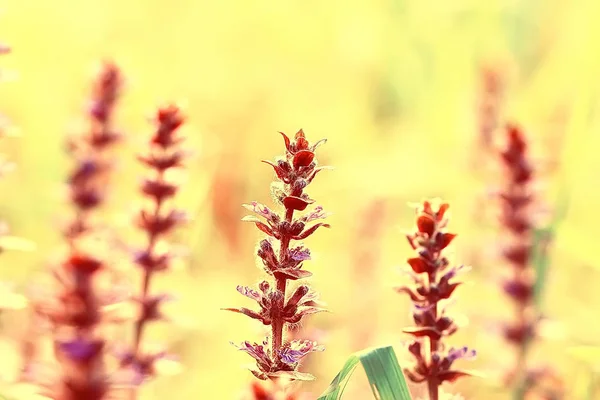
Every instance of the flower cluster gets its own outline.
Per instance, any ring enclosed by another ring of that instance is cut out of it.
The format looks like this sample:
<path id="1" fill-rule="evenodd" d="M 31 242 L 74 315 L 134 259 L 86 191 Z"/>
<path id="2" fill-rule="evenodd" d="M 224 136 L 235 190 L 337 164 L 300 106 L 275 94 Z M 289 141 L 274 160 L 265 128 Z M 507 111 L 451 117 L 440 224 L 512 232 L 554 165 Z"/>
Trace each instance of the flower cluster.
<path id="1" fill-rule="evenodd" d="M 240 350 L 244 351 L 256 360 L 258 369 L 250 371 L 259 379 L 264 380 L 271 378 L 282 377 L 295 380 L 311 380 L 312 376 L 308 374 L 304 374 L 297 371 L 300 361 L 307 355 L 312 352 L 319 351 L 323 351 L 324 347 L 319 345 L 315 342 L 307 340 L 295 340 L 285 343 L 274 354 L 267 337 L 261 344 L 246 341 L 236 347 Z"/>
<path id="2" fill-rule="evenodd" d="M 515 305 L 515 317 L 513 321 L 504 323 L 503 332 L 505 340 L 514 346 L 516 353 L 514 369 L 506 375 L 507 383 L 514 385 L 523 393 L 531 393 L 537 391 L 553 392 L 556 396 L 563 390 L 560 377 L 549 367 L 534 369 L 527 365 L 529 342 L 535 338 L 540 315 L 534 300 L 536 279 L 534 267 L 532 262 L 534 247 L 533 241 L 536 224 L 533 218 L 537 200 L 533 190 L 534 170 L 529 160 L 527 141 L 522 129 L 514 124 L 507 124 L 506 129 L 507 143 L 500 153 L 505 172 L 506 180 L 499 194 L 501 205 L 500 221 L 509 239 L 501 252 L 510 270 L 510 275 L 501 286 L 506 295 Z M 547 246 L 551 238 L 542 237 L 543 245 Z M 539 250 L 547 252 L 547 247 Z M 549 387 L 543 386 L 550 381 Z"/>
<path id="3" fill-rule="evenodd" d="M 252 371 L 256 377 L 263 380 L 284 377 L 294 380 L 312 379 L 311 375 L 298 372 L 299 361 L 310 352 L 322 351 L 323 347 L 311 341 L 294 340 L 290 342 L 284 341 L 284 332 L 286 325 L 300 323 L 303 317 L 323 310 L 317 300 L 316 294 L 306 285 L 299 285 L 290 296 L 286 296 L 287 282 L 310 277 L 311 273 L 303 269 L 304 262 L 310 259 L 310 251 L 302 245 L 290 246 L 291 242 L 306 239 L 320 227 L 330 227 L 324 223 L 310 223 L 328 216 L 319 205 L 301 217 L 294 218 L 295 211 L 302 211 L 315 202 L 303 191 L 324 167 L 316 167 L 315 150 L 324 140 L 311 144 L 306 139 L 304 133 L 301 129 L 292 140 L 282 132 L 286 149 L 286 157 L 274 162 L 263 161 L 272 166 L 279 181 L 274 190 L 276 200 L 286 209 L 282 216 L 266 206 L 255 202 L 243 206 L 259 216 L 247 216 L 243 220 L 252 222 L 269 237 L 261 241 L 257 253 L 264 266 L 264 271 L 274 279 L 273 285 L 266 281 L 260 283 L 257 290 L 247 287 L 238 286 L 238 292 L 258 303 L 260 309 L 256 311 L 245 308 L 229 308 L 225 310 L 242 313 L 271 327 L 271 334 L 263 344 L 245 342 L 238 348 L 246 352 L 256 360 L 257 369 Z"/>
<path id="4" fill-rule="evenodd" d="M 501 151 L 501 160 L 505 168 L 507 180 L 500 192 L 501 210 L 501 223 L 510 236 L 510 242 L 503 248 L 503 256 L 512 269 L 511 277 L 503 283 L 503 290 L 518 306 L 518 316 L 513 324 L 507 325 L 504 332 L 506 340 L 521 348 L 533 335 L 537 318 L 530 313 L 532 305 L 534 286 L 533 272 L 530 263 L 532 248 L 532 238 L 534 223 L 531 219 L 531 208 L 535 200 L 531 188 L 531 184 L 533 180 L 533 169 L 528 159 L 526 140 L 521 129 L 515 125 L 508 125 L 506 129 L 507 139 L 506 147 Z"/>
<path id="5" fill-rule="evenodd" d="M 416 338 L 407 347 L 416 360 L 414 367 L 404 370 L 409 379 L 416 383 L 427 382 L 430 399 L 435 400 L 439 399 L 439 385 L 445 381 L 453 381 L 461 377 L 470 375 L 468 372 L 454 369 L 454 362 L 459 359 L 475 357 L 475 351 L 464 347 L 457 349 L 444 350 L 442 339 L 456 332 L 458 327 L 453 319 L 445 313 L 445 309 L 440 307 L 441 302 L 449 299 L 461 282 L 455 282 L 454 278 L 465 266 L 451 266 L 449 261 L 443 253 L 456 236 L 456 234 L 445 232 L 447 221 L 445 214 L 449 207 L 446 203 L 441 204 L 435 210 L 430 201 L 426 201 L 417 209 L 416 232 L 406 235 L 411 246 L 417 252 L 416 256 L 408 259 L 413 285 L 395 288 L 398 292 L 408 294 L 414 305 L 412 315 L 415 326 L 402 330 Z"/>
<path id="6" fill-rule="evenodd" d="M 111 64 L 106 63 L 96 83 L 89 113 L 90 129 L 83 135 L 70 141 L 71 156 L 76 159 L 76 165 L 68 180 L 70 199 L 76 214 L 65 232 L 65 237 L 69 245 L 69 254 L 61 265 L 53 271 L 59 288 L 55 296 L 33 305 L 37 312 L 52 323 L 54 336 L 53 345 L 55 357 L 61 367 L 59 375 L 45 386 L 50 397 L 57 400 L 89 399 L 94 400 L 105 399 L 110 389 L 109 378 L 104 366 L 104 353 L 107 343 L 99 331 L 103 320 L 103 308 L 112 298 L 96 291 L 95 279 L 98 273 L 108 268 L 104 261 L 86 246 L 86 239 L 94 232 L 91 215 L 103 202 L 111 164 L 106 152 L 118 141 L 120 135 L 113 130 L 111 120 L 122 81 L 119 69 Z"/>
<path id="7" fill-rule="evenodd" d="M 186 154 L 180 149 L 181 137 L 176 133 L 185 120 L 178 107 L 171 105 L 158 109 L 155 118 L 156 129 L 150 140 L 150 147 L 147 154 L 139 156 L 139 160 L 152 171 L 152 176 L 143 181 L 140 188 L 142 195 L 151 201 L 151 209 L 141 209 L 136 220 L 137 225 L 146 235 L 146 245 L 134 253 L 134 260 L 141 272 L 141 287 L 134 299 L 139 308 L 135 322 L 132 348 L 120 354 L 121 366 L 133 369 L 140 379 L 144 380 L 155 375 L 155 362 L 167 356 L 164 351 L 145 354 L 141 348 L 144 331 L 149 322 L 164 319 L 159 307 L 172 297 L 167 294 L 150 294 L 150 285 L 153 275 L 168 270 L 173 256 L 169 251 L 158 251 L 157 246 L 173 230 L 185 221 L 185 213 L 175 208 L 166 209 L 168 200 L 172 199 L 177 193 L 179 188 L 177 184 L 169 182 L 166 176 L 170 170 L 181 167 Z"/>

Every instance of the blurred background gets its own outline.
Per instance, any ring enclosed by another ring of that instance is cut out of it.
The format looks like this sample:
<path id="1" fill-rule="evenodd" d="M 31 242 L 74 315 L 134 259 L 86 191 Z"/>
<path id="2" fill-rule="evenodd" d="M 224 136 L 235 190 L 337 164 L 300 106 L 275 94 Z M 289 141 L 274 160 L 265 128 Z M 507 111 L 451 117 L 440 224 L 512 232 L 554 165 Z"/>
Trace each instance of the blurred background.
<path id="1" fill-rule="evenodd" d="M 466 379 L 445 389 L 473 399 L 508 399 L 495 376 L 512 363 L 511 352 L 498 336 L 497 325 L 513 312 L 497 286 L 506 269 L 498 254 L 497 203 L 489 193 L 503 182 L 497 159 L 488 144 L 503 136 L 492 128 L 506 120 L 520 122 L 531 139 L 532 154 L 539 169 L 539 193 L 549 215 L 559 194 L 568 191 L 569 209 L 551 247 L 552 265 L 545 288 L 543 338 L 532 350 L 531 361 L 550 364 L 562 373 L 570 398 L 582 398 L 595 365 L 569 354 L 570 345 L 599 345 L 600 267 L 596 250 L 600 199 L 599 128 L 600 55 L 595 46 L 600 37 L 600 2 L 593 0 L 497 1 L 455 0 L 286 1 L 108 0 L 11 0 L 0 2 L 0 38 L 14 50 L 2 59 L 1 109 L 21 135 L 1 141 L 2 150 L 18 169 L 0 180 L 0 217 L 8 223 L 13 234 L 36 242 L 36 251 L 3 253 L 1 277 L 24 291 L 32 290 L 63 250 L 58 228 L 69 217 L 63 184 L 70 163 L 63 150 L 66 135 L 85 129 L 84 113 L 92 79 L 101 60 L 115 60 L 127 80 L 115 124 L 128 138 L 118 153 L 118 170 L 103 223 L 131 246 L 144 244 L 131 226 L 131 217 L 140 203 L 135 187 L 143 173 L 134 157 L 153 129 L 146 118 L 166 100 L 182 104 L 188 117 L 186 147 L 193 152 L 177 204 L 191 213 L 192 221 L 173 241 L 187 251 L 176 269 L 154 285 L 179 296 L 171 311 L 176 324 L 155 325 L 148 336 L 180 356 L 184 369 L 177 375 L 162 378 L 146 388 L 143 399 L 237 399 L 253 378 L 243 366 L 252 360 L 228 342 L 260 341 L 265 333 L 259 323 L 219 309 L 250 305 L 236 290 L 236 285 L 252 285 L 264 277 L 254 256 L 260 232 L 239 220 L 246 214 L 240 204 L 254 200 L 271 205 L 269 186 L 274 173 L 260 161 L 284 154 L 279 130 L 292 135 L 302 127 L 310 140 L 329 139 L 318 151 L 319 162 L 336 168 L 320 174 L 307 192 L 332 215 L 330 230 L 320 230 L 306 241 L 314 256 L 304 267 L 314 272 L 311 282 L 331 311 L 307 319 L 302 333 L 326 344 L 327 351 L 313 354 L 304 367 L 318 378 L 303 387 L 316 398 L 328 385 L 350 353 L 369 346 L 393 344 L 404 361 L 402 329 L 409 321 L 410 302 L 391 288 L 407 280 L 397 271 L 411 253 L 403 232 L 412 228 L 414 213 L 407 203 L 438 196 L 451 203 L 451 231 L 458 233 L 451 259 L 474 267 L 451 310 L 468 322 L 448 343 L 475 347 L 480 355 L 475 362 L 462 362 L 461 367 L 479 370 L 486 377 Z M 9 377 L 19 358 L 17 339 L 25 333 L 27 317 L 18 312 L 4 315 L 2 375 Z M 371 396 L 364 373 L 358 372 L 348 388 L 347 399 L 365 399 Z M 115 268 L 132 269 L 125 255 L 113 250 Z"/>

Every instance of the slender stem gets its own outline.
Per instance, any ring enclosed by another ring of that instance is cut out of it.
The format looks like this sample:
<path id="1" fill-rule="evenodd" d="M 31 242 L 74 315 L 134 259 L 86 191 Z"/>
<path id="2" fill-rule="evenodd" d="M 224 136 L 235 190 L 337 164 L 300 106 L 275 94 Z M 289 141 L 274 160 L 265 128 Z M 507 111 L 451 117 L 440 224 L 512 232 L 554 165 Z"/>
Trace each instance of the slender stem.
<path id="1" fill-rule="evenodd" d="M 437 376 L 437 365 L 432 374 L 428 374 L 427 380 L 427 384 L 429 396 L 429 400 L 439 400 L 439 385 L 440 383 Z M 433 367 L 433 356 L 438 350 L 439 340 L 429 338 L 429 351 L 427 356 L 429 365 Z M 438 317 L 438 305 L 437 300 L 434 300 L 433 304 L 431 304 L 431 316 L 433 321 L 437 321 Z M 437 281 L 437 269 L 435 269 L 428 274 L 428 285 L 431 286 Z M 441 254 L 439 251 L 433 251 L 433 257 L 436 265 L 439 261 Z M 438 230 L 437 226 L 432 237 L 435 237 Z"/>
<path id="2" fill-rule="evenodd" d="M 272 355 L 277 355 L 283 343 L 284 320 L 275 317 L 271 325 L 272 329 Z M 280 264 L 284 259 L 286 257 L 291 239 L 288 235 L 284 235 L 281 240 L 280 247 L 279 260 Z M 285 296 L 287 283 L 287 279 L 284 277 L 275 277 L 277 290 L 282 293 L 283 298 L 285 302 Z M 285 220 L 290 223 L 292 222 L 293 218 L 294 209 L 286 209 Z"/>
<path id="3" fill-rule="evenodd" d="M 526 376 L 527 372 L 527 360 L 529 347 L 530 337 L 527 331 L 527 333 L 519 345 L 517 351 L 517 355 L 515 359 L 515 369 L 514 367 L 515 374 L 513 380 L 514 389 L 513 392 L 513 399 L 518 400 L 523 400 L 529 389 Z M 517 316 L 518 326 L 528 326 L 527 319 L 527 304 L 519 303 L 517 306 Z M 516 271 L 517 276 L 521 275 L 521 271 L 517 270 Z"/>
<path id="4" fill-rule="evenodd" d="M 518 345 L 514 369 L 515 374 L 512 380 L 513 387 L 513 398 L 516 400 L 523 400 L 529 389 L 526 375 L 527 373 L 527 362 L 529 347 L 529 343 L 531 338 L 527 330 L 524 338 Z M 517 326 L 529 328 L 528 317 L 528 312 L 533 305 L 527 302 L 517 301 L 516 308 L 516 316 Z M 520 265 L 513 263 L 514 276 L 514 280 L 518 282 L 526 279 L 531 267 L 529 264 L 524 268 Z M 523 189 L 519 184 L 512 183 L 507 191 L 511 196 L 518 197 L 521 193 Z M 517 234 L 515 242 L 517 244 L 521 241 L 526 241 L 529 232 L 522 234 Z M 512 211 L 516 213 L 522 212 L 522 207 Z"/>
<path id="5" fill-rule="evenodd" d="M 143 311 L 140 311 L 140 318 L 136 321 L 134 331 L 134 340 L 133 347 L 134 357 L 138 358 L 146 322 Z M 144 308 L 144 301 L 149 295 L 151 279 L 154 271 L 150 268 L 144 268 L 141 286 L 140 297 L 141 307 Z M 154 250 L 158 237 L 155 232 L 149 231 L 147 237 L 147 243 L 146 250 L 147 254 L 152 254 Z M 163 203 L 162 199 L 157 199 L 153 213 L 153 217 L 159 217 Z M 129 393 L 130 400 L 136 400 L 138 395 L 138 390 L 132 389 Z M 164 174 L 162 170 L 158 170 L 157 173 L 159 182 L 163 180 Z"/>
<path id="6" fill-rule="evenodd" d="M 429 400 L 439 400 L 439 383 L 436 372 L 435 374 L 428 376 L 427 383 L 429 396 Z M 430 338 L 429 341 L 429 359 L 430 365 L 432 364 L 431 357 L 437 352 L 438 348 L 438 340 Z M 434 304 L 431 312 L 433 313 L 434 320 L 437 320 L 437 304 L 438 303 Z"/>
<path id="7" fill-rule="evenodd" d="M 429 400 L 439 400 L 439 384 L 437 379 L 435 378 L 429 378 L 427 382 L 428 386 L 429 398 Z"/>
<path id="8" fill-rule="evenodd" d="M 144 298 L 145 300 L 149 294 L 150 284 L 153 273 L 152 268 L 145 268 L 143 274 L 140 295 L 140 300 L 143 304 Z M 146 321 L 141 317 L 136 323 L 134 337 L 134 350 L 136 357 L 138 354 L 141 342 Z M 146 250 L 147 254 L 152 254 L 158 238 L 154 232 L 150 231 L 148 233 Z M 153 217 L 159 217 L 163 202 L 163 201 L 159 199 L 155 203 L 155 207 L 153 213 Z M 158 180 L 162 181 L 164 175 L 162 171 L 158 171 Z"/>

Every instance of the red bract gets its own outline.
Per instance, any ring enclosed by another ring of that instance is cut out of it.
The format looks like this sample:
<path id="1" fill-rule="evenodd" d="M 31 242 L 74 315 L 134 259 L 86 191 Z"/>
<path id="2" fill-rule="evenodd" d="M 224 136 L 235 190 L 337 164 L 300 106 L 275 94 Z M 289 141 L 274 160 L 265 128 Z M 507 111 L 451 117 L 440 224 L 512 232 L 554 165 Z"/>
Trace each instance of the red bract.
<path id="1" fill-rule="evenodd" d="M 103 262 L 91 256 L 81 254 L 72 254 L 69 258 L 64 264 L 64 268 L 79 276 L 86 275 L 91 275 L 102 268 Z"/>
<path id="2" fill-rule="evenodd" d="M 259 379 L 278 379 L 284 377 L 291 380 L 301 380 L 312 379 L 311 375 L 298 372 L 298 364 L 301 358 L 310 352 L 323 350 L 313 342 L 294 340 L 286 344 L 283 336 L 286 324 L 297 324 L 307 315 L 323 311 L 316 300 L 316 295 L 305 285 L 301 285 L 286 299 L 287 282 L 307 278 L 313 274 L 303 269 L 304 262 L 310 260 L 310 250 L 301 245 L 290 247 L 292 240 L 302 240 L 313 234 L 320 227 L 330 227 L 322 222 L 307 227 L 307 223 L 326 217 L 321 207 L 317 206 L 303 216 L 295 217 L 294 212 L 306 210 L 314 202 L 304 191 L 319 170 L 314 151 L 324 140 L 311 145 L 307 140 L 302 130 L 296 133 L 293 141 L 286 135 L 282 133 L 286 150 L 285 158 L 275 162 L 263 161 L 273 167 L 279 184 L 279 192 L 276 198 L 285 211 L 280 214 L 257 202 L 243 205 L 258 216 L 247 216 L 243 220 L 253 222 L 259 230 L 266 234 L 270 238 L 261 240 L 257 254 L 263 263 L 265 272 L 273 277 L 274 283 L 262 282 L 258 291 L 248 287 L 238 286 L 238 291 L 258 303 L 259 310 L 255 311 L 245 308 L 227 308 L 226 310 L 243 314 L 271 327 L 271 334 L 263 345 L 251 344 L 247 341 L 239 348 L 249 353 L 257 362 L 258 369 L 251 372 Z M 277 253 L 271 241 L 278 241 Z"/>
<path id="3" fill-rule="evenodd" d="M 184 118 L 178 107 L 174 105 L 168 105 L 161 108 L 156 112 L 155 122 L 157 129 L 154 136 L 151 141 L 154 144 L 158 145 L 168 154 L 172 153 L 176 144 L 183 140 L 175 134 L 177 130 L 184 122 Z"/>
<path id="4" fill-rule="evenodd" d="M 449 205 L 443 202 L 436 210 L 430 201 L 426 201 L 417 209 L 416 224 L 417 231 L 406 236 L 417 256 L 407 259 L 413 279 L 413 285 L 395 288 L 397 292 L 407 294 L 413 303 L 413 319 L 416 326 L 403 329 L 402 331 L 416 338 L 408 346 L 416 361 L 414 366 L 405 370 L 407 377 L 416 383 L 427 382 L 430 400 L 439 400 L 439 385 L 445 381 L 451 382 L 470 373 L 452 369 L 455 360 L 475 356 L 475 350 L 464 349 L 444 351 L 444 347 L 441 343 L 444 337 L 454 334 L 458 327 L 440 306 L 440 301 L 449 299 L 461 282 L 450 282 L 464 266 L 452 267 L 447 258 L 443 255 L 443 251 L 457 235 L 444 232 L 447 222 L 445 215 Z"/>

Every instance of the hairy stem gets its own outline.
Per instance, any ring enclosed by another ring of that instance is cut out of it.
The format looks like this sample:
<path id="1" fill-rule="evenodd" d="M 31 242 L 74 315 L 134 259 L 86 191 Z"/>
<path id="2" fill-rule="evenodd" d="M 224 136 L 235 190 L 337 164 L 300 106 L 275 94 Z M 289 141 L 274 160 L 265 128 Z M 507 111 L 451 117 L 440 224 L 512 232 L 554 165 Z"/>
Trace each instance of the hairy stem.
<path id="1" fill-rule="evenodd" d="M 439 382 L 436 374 L 428 377 L 427 382 L 429 397 L 430 400 L 439 400 Z M 429 360 L 431 364 L 431 357 L 437 352 L 438 348 L 438 340 L 430 338 L 429 341 Z M 433 316 L 437 321 L 437 304 L 434 304 L 432 310 Z"/>
<path id="2" fill-rule="evenodd" d="M 279 318 L 274 318 L 272 325 L 272 354 L 277 355 L 283 343 L 283 339 L 284 321 Z M 289 236 L 286 235 L 281 239 L 279 257 L 279 261 L 282 262 L 286 257 L 291 239 Z M 277 290 L 282 293 L 284 303 L 286 291 L 287 281 L 286 277 L 275 277 L 276 280 Z M 290 223 L 292 222 L 293 218 L 294 209 L 287 209 L 286 211 L 285 220 Z"/>
<path id="3" fill-rule="evenodd" d="M 153 271 L 151 268 L 144 269 L 140 294 L 140 300 L 144 299 L 149 295 L 150 283 L 152 277 Z M 142 339 L 143 332 L 146 321 L 142 319 L 136 322 L 134 337 L 134 351 L 137 356 Z M 158 238 L 155 232 L 149 232 L 147 239 L 147 246 L 146 250 L 148 254 L 152 254 Z M 163 204 L 162 200 L 158 199 L 155 204 L 153 215 L 155 217 L 159 216 Z M 164 175 L 162 171 L 158 171 L 158 180 L 162 181 Z"/>

